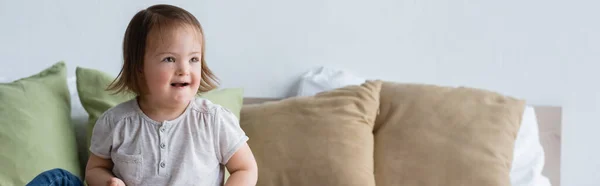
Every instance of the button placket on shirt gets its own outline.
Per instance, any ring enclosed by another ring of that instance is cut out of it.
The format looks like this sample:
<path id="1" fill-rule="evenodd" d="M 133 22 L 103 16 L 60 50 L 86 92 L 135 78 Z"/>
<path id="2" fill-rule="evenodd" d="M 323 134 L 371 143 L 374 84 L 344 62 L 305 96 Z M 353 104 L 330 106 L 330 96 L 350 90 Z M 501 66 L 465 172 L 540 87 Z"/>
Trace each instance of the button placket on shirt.
<path id="1" fill-rule="evenodd" d="M 164 174 L 166 165 L 166 157 L 167 153 L 166 148 L 166 139 L 167 133 L 166 131 L 169 126 L 169 123 L 167 122 L 163 122 L 159 129 L 159 154 L 160 160 L 158 163 L 158 169 L 159 175 L 160 175 Z"/>

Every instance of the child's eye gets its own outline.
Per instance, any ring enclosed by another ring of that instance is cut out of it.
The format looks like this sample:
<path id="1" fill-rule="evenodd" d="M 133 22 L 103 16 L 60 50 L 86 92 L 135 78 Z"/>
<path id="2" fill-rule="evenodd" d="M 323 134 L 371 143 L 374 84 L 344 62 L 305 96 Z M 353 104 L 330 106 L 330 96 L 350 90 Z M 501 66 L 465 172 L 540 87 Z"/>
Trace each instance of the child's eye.
<path id="1" fill-rule="evenodd" d="M 190 59 L 190 62 L 199 62 L 200 61 L 198 57 L 192 57 L 194 58 Z"/>
<path id="2" fill-rule="evenodd" d="M 162 62 L 175 62 L 175 58 L 171 57 L 167 57 L 163 59 Z"/>

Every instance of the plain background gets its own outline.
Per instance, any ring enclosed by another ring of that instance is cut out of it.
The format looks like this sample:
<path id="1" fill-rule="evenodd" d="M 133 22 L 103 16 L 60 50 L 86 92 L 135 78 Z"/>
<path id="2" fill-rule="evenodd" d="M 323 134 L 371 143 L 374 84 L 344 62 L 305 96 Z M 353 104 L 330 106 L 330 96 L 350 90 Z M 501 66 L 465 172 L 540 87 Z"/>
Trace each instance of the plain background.
<path id="1" fill-rule="evenodd" d="M 285 97 L 290 95 L 300 75 L 313 67 L 326 66 L 347 70 L 365 78 L 395 81 L 468 86 L 488 89 L 529 100 L 530 104 L 564 106 L 561 185 L 568 186 L 600 185 L 600 118 L 600 95 L 600 46 L 599 1 L 585 0 L 558 1 L 522 0 L 493 1 L 489 0 L 472 1 L 416 0 L 306 0 L 302 1 L 270 0 L 245 1 L 241 0 L 219 1 L 178 0 L 168 2 L 182 7 L 196 15 L 204 27 L 207 40 L 207 59 L 209 67 L 220 77 L 223 87 L 243 87 L 248 97 Z M 84 1 L 66 0 L 44 1 L 17 1 L 1 0 L 0 8 L 0 78 L 20 78 L 34 74 L 60 60 L 66 61 L 72 77 L 76 66 L 94 68 L 116 75 L 122 62 L 121 46 L 124 32 L 130 18 L 138 11 L 150 5 L 166 1 Z"/>

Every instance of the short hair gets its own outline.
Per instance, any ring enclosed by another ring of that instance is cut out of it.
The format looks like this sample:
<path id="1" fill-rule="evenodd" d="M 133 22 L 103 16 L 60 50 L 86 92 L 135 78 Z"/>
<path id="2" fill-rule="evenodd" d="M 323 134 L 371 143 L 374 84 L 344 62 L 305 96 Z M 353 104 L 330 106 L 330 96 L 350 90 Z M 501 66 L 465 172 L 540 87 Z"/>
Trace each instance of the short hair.
<path id="1" fill-rule="evenodd" d="M 144 63 L 144 58 L 146 50 L 148 35 L 152 29 L 159 29 L 163 27 L 189 25 L 198 30 L 201 35 L 201 80 L 198 93 L 207 92 L 214 89 L 218 86 L 218 79 L 208 67 L 205 60 L 205 39 L 202 27 L 198 20 L 189 12 L 181 8 L 171 5 L 160 4 L 151 6 L 146 9 L 139 11 L 130 21 L 125 33 L 123 43 L 123 65 L 119 74 L 107 88 L 107 90 L 112 90 L 116 93 L 121 93 L 127 91 L 139 95 L 141 95 L 145 89 L 144 81 L 141 75 Z"/>

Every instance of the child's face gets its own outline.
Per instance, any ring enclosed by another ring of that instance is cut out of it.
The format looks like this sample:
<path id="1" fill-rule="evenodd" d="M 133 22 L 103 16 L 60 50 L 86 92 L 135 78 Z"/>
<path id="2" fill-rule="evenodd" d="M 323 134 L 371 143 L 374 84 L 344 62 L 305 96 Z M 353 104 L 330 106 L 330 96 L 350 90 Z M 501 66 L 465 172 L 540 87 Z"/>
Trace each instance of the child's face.
<path id="1" fill-rule="evenodd" d="M 148 91 L 146 95 L 149 99 L 163 103 L 174 104 L 186 104 L 197 94 L 201 79 L 201 66 L 202 36 L 197 30 L 187 26 L 178 26 L 180 27 L 167 30 L 161 30 L 153 29 L 148 35 L 145 55 L 144 60 L 143 74 L 147 85 Z"/>

